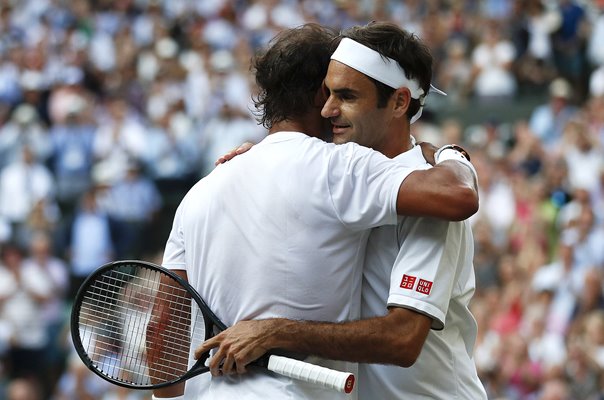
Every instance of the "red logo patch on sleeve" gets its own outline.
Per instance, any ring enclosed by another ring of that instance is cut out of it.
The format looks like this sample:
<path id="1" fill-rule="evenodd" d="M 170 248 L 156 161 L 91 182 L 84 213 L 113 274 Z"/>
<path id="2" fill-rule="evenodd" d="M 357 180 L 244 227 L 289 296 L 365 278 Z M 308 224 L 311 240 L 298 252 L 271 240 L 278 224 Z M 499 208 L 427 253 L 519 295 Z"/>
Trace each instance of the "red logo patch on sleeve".
<path id="1" fill-rule="evenodd" d="M 416 279 L 416 277 L 404 274 L 400 286 L 401 288 L 406 289 L 413 289 Z"/>
<path id="2" fill-rule="evenodd" d="M 433 284 L 433 282 L 422 279 L 420 279 L 417 286 L 416 291 L 424 294 L 429 295 Z"/>

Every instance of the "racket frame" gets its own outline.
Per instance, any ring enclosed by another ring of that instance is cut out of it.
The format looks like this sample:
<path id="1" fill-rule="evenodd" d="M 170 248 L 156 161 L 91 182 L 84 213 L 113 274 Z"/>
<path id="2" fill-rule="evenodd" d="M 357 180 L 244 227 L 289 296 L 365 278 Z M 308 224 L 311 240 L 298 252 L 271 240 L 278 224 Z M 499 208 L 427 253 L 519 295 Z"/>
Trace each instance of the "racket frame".
<path id="1" fill-rule="evenodd" d="M 188 282 L 175 273 L 164 267 L 149 262 L 137 260 L 121 260 L 104 264 L 92 273 L 82 284 L 78 290 L 72 307 L 70 328 L 73 344 L 77 353 L 87 368 L 102 378 L 114 384 L 131 389 L 150 390 L 170 386 L 209 371 L 209 367 L 204 364 L 209 356 L 209 351 L 205 353 L 188 369 L 186 373 L 172 380 L 155 384 L 141 385 L 114 378 L 104 373 L 95 366 L 95 362 L 88 355 L 82 343 L 79 328 L 79 320 L 82 301 L 91 285 L 100 275 L 104 275 L 109 270 L 115 270 L 121 266 L 129 266 L 145 268 L 165 274 L 179 283 L 197 304 L 204 317 L 205 329 L 205 341 L 215 335 L 215 328 L 222 332 L 227 328 L 207 305 L 201 297 Z"/>
<path id="2" fill-rule="evenodd" d="M 89 357 L 82 343 L 79 328 L 79 319 L 82 300 L 92 281 L 109 270 L 124 266 L 142 267 L 165 274 L 179 283 L 197 304 L 204 317 L 205 331 L 205 340 L 228 328 L 208 306 L 198 293 L 188 282 L 172 271 L 154 263 L 138 260 L 121 260 L 104 264 L 92 273 L 83 283 L 76 294 L 72 308 L 70 329 L 73 343 L 78 355 L 89 369 L 102 378 L 116 385 L 132 389 L 149 390 L 158 389 L 173 385 L 209 371 L 210 367 L 205 364 L 211 351 L 205 353 L 181 376 L 171 380 L 155 384 L 137 384 L 114 378 L 104 373 L 95 366 L 95 362 Z M 296 359 L 289 359 L 269 352 L 250 364 L 250 366 L 259 366 L 289 377 L 316 384 L 320 386 L 349 394 L 354 389 L 355 377 L 353 373 L 333 370 Z"/>

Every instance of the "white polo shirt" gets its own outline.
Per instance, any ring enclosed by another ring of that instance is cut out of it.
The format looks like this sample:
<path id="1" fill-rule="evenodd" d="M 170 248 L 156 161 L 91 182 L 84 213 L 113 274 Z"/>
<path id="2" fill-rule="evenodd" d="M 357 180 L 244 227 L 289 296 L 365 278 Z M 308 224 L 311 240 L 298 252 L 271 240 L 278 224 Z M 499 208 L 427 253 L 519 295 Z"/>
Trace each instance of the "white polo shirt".
<path id="1" fill-rule="evenodd" d="M 246 153 L 217 168 L 193 187 L 179 206 L 165 250 L 163 265 L 171 269 L 186 269 L 190 283 L 197 289 L 209 306 L 225 324 L 231 325 L 240 320 L 278 317 L 323 321 L 343 321 L 359 317 L 361 269 L 370 228 L 385 224 L 397 224 L 396 201 L 400 184 L 411 170 L 370 149 L 354 144 L 338 145 L 330 144 L 297 132 L 280 132 L 268 136 Z M 215 378 L 201 377 L 186 384 L 187 399 L 324 399 L 355 398 L 261 371 L 252 371 L 245 375 Z M 356 373 L 356 364 L 323 360 L 323 365 Z"/>
<path id="2" fill-rule="evenodd" d="M 430 218 L 401 217 L 397 226 L 383 226 L 372 230 L 368 243 L 363 277 L 362 298 L 362 318 L 386 315 L 388 306 L 411 308 L 433 318 L 432 329 L 415 364 L 410 369 L 390 365 L 360 364 L 358 382 L 359 400 L 385 399 L 412 399 L 475 400 L 486 399 L 486 394 L 477 374 L 472 355 L 476 337 L 477 325 L 468 308 L 469 303 L 475 289 L 473 262 L 473 240 L 469 222 L 451 222 Z M 416 169 L 430 168 L 423 158 L 420 146 L 415 147 L 394 159 L 401 164 Z"/>

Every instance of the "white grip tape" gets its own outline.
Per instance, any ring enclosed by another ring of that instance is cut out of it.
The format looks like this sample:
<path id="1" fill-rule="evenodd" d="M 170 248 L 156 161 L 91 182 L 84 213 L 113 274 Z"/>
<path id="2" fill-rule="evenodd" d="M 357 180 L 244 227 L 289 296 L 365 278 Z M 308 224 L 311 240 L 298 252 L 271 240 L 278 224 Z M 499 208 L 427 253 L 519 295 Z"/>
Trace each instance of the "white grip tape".
<path id="1" fill-rule="evenodd" d="M 272 371 L 282 375 L 307 382 L 327 388 L 336 390 L 340 392 L 351 393 L 354 388 L 355 381 L 355 377 L 352 373 L 333 370 L 328 368 L 290 358 L 273 355 L 270 356 L 267 368 Z"/>

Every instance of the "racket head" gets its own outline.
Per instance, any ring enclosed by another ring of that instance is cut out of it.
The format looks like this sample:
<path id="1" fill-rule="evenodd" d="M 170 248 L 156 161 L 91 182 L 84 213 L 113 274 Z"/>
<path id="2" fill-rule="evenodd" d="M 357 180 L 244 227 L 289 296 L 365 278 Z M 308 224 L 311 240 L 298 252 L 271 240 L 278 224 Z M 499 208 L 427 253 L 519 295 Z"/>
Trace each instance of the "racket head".
<path id="1" fill-rule="evenodd" d="M 196 361 L 192 359 L 190 348 L 195 347 L 225 327 L 211 311 L 195 290 L 183 279 L 171 271 L 152 263 L 134 260 L 124 260 L 105 264 L 92 273 L 81 286 L 74 300 L 71 316 L 71 334 L 75 350 L 86 366 L 100 377 L 112 383 L 129 388 L 146 390 L 168 386 L 210 370 L 205 365 L 208 353 Z"/>

